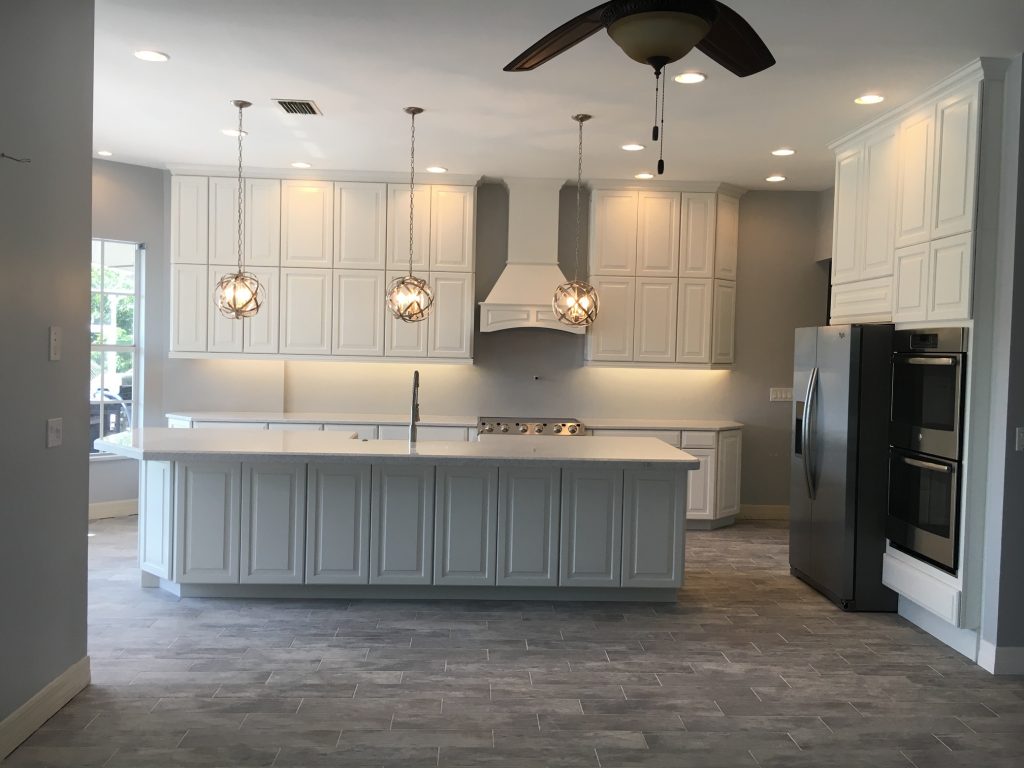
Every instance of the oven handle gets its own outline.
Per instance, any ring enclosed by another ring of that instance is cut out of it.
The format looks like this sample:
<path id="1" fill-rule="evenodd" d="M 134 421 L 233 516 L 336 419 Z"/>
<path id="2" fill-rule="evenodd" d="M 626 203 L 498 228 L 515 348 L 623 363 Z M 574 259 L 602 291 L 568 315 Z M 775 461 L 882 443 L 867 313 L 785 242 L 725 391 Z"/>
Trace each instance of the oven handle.
<path id="1" fill-rule="evenodd" d="M 948 474 L 952 471 L 951 467 L 947 465 L 930 462 L 904 456 L 900 456 L 901 460 L 906 464 L 923 469 L 936 471 Z"/>
<path id="2" fill-rule="evenodd" d="M 805 397 L 805 406 L 802 423 L 802 453 L 805 481 L 809 498 L 815 501 L 816 491 L 813 481 L 813 469 L 810 462 L 813 457 L 813 446 L 811 442 L 813 410 L 819 369 L 815 367 L 811 372 Z"/>
<path id="3" fill-rule="evenodd" d="M 925 357 L 915 356 L 907 357 L 900 355 L 896 355 L 896 361 L 900 363 L 914 365 L 937 366 L 957 366 L 959 363 L 958 359 L 951 357 Z"/>

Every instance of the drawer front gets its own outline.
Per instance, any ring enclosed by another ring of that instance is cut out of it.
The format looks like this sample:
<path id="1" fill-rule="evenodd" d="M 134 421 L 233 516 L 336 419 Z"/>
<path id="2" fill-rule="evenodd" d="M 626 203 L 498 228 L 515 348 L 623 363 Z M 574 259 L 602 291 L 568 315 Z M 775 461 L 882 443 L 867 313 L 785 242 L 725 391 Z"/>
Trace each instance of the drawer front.
<path id="1" fill-rule="evenodd" d="M 862 281 L 832 286 L 831 323 L 836 324 L 839 319 L 853 319 L 877 321 L 888 321 L 892 319 L 893 305 L 892 288 L 893 278 L 885 277 L 880 279 Z"/>
<path id="2" fill-rule="evenodd" d="M 589 431 L 589 435 L 597 437 L 652 437 L 663 441 L 674 447 L 680 447 L 680 432 L 672 430 L 642 430 L 620 429 L 594 429 Z"/>
<path id="3" fill-rule="evenodd" d="M 318 423 L 296 422 L 270 422 L 267 429 L 278 431 L 282 430 L 301 431 L 323 431 L 323 425 Z"/>
<path id="4" fill-rule="evenodd" d="M 193 421 L 193 428 L 200 429 L 216 428 L 221 429 L 263 430 L 267 429 L 267 422 L 238 422 L 216 421 Z"/>
<path id="5" fill-rule="evenodd" d="M 717 433 L 712 431 L 683 431 L 682 436 L 681 448 L 715 448 L 717 443 Z"/>

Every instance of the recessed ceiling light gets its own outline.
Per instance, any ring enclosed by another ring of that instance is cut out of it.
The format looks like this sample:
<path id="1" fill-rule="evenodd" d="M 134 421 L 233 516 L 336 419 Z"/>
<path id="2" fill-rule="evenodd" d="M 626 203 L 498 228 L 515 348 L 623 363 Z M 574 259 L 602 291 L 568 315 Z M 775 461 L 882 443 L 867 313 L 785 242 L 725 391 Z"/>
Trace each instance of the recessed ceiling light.
<path id="1" fill-rule="evenodd" d="M 635 174 L 634 178 L 641 180 L 648 180 L 654 178 L 653 174 L 645 172 Z"/>
<path id="2" fill-rule="evenodd" d="M 247 131 L 243 131 L 239 132 L 238 129 L 232 128 L 225 128 L 220 131 L 223 135 L 231 137 L 238 137 L 241 133 L 242 137 L 247 135 Z"/>
<path id="3" fill-rule="evenodd" d="M 448 169 L 444 167 L 440 166 L 430 166 L 425 169 L 428 173 L 438 174 L 442 173 L 446 173 Z"/>
<path id="4" fill-rule="evenodd" d="M 866 93 L 854 99 L 855 103 L 859 105 L 872 105 L 880 103 L 884 101 L 884 96 L 874 93 Z"/>
<path id="5" fill-rule="evenodd" d="M 628 143 L 621 146 L 623 150 L 632 152 L 635 151 L 640 151 L 646 148 L 644 145 L 636 143 Z"/>
<path id="6" fill-rule="evenodd" d="M 766 181 L 771 183 L 775 183 L 782 182 L 786 180 L 786 176 L 776 174 L 766 177 Z"/>
<path id="7" fill-rule="evenodd" d="M 791 148 L 783 147 L 772 151 L 771 154 L 778 157 L 786 157 L 794 155 L 797 152 Z"/>
<path id="8" fill-rule="evenodd" d="M 98 150 L 96 154 L 101 157 L 108 157 L 112 156 L 112 152 L 108 150 Z"/>
<path id="9" fill-rule="evenodd" d="M 704 73 L 696 71 L 688 71 L 675 76 L 673 79 L 677 82 L 683 84 L 696 84 L 704 82 L 707 78 L 707 77 Z"/>
<path id="10" fill-rule="evenodd" d="M 159 63 L 160 62 L 167 62 L 170 58 L 168 54 L 159 51 L 151 50 L 138 50 L 134 52 L 134 56 L 142 61 Z"/>
<path id="11" fill-rule="evenodd" d="M 292 162 L 291 165 L 293 168 L 302 169 L 307 169 L 311 168 L 311 164 L 306 162 L 298 161 L 296 162 Z"/>

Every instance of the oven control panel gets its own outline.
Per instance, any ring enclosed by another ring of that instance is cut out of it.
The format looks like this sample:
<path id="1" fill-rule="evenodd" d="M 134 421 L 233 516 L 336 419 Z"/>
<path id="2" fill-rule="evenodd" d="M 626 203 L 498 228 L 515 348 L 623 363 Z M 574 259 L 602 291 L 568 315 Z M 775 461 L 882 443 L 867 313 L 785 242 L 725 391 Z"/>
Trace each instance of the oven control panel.
<path id="1" fill-rule="evenodd" d="M 478 419 L 477 432 L 480 436 L 502 435 L 517 436 L 554 436 L 559 437 L 582 436 L 586 433 L 584 427 L 580 420 L 572 419 L 518 418 L 513 417 L 482 417 Z"/>

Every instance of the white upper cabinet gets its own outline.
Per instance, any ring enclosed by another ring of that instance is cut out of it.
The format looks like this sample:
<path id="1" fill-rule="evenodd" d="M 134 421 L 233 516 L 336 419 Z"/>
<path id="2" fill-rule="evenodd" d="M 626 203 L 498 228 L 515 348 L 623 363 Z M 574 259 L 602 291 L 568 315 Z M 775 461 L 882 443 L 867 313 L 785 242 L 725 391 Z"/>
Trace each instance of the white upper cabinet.
<path id="1" fill-rule="evenodd" d="M 897 248 L 924 242 L 930 239 L 932 226 L 932 192 L 934 163 L 935 111 L 933 107 L 928 107 L 906 118 L 899 126 L 899 152 L 896 200 L 896 221 L 895 244 Z"/>
<path id="2" fill-rule="evenodd" d="M 716 215 L 716 195 L 712 193 L 682 193 L 682 219 L 681 226 L 682 238 L 680 276 L 713 278 L 715 271 Z"/>
<path id="3" fill-rule="evenodd" d="M 715 364 L 730 364 L 734 362 L 735 354 L 736 283 L 731 281 L 714 280 L 714 297 L 712 343 L 712 355 L 711 362 Z"/>
<path id="4" fill-rule="evenodd" d="M 927 291 L 929 259 L 929 243 L 922 243 L 895 250 L 895 284 L 892 319 L 896 322 L 909 322 L 926 319 Z"/>
<path id="5" fill-rule="evenodd" d="M 728 195 L 719 194 L 717 200 L 715 254 L 715 277 L 722 279 L 736 280 L 737 276 L 739 224 L 739 199 Z"/>
<path id="6" fill-rule="evenodd" d="M 259 312 L 251 318 L 245 318 L 242 322 L 243 353 L 272 354 L 279 352 L 278 340 L 279 314 L 280 270 L 276 268 L 254 267 L 250 271 L 256 276 L 264 289 L 264 300 Z"/>
<path id="7" fill-rule="evenodd" d="M 212 302 L 212 290 L 208 292 L 208 267 L 204 265 L 186 264 L 173 264 L 171 268 L 171 352 L 204 352 L 207 348 L 208 309 Z"/>
<path id="8" fill-rule="evenodd" d="M 334 188 L 334 267 L 342 269 L 385 269 L 387 220 L 387 185 L 382 183 L 336 182 Z"/>
<path id="9" fill-rule="evenodd" d="M 384 351 L 385 290 L 383 273 L 369 270 L 334 270 L 334 288 L 333 335 L 332 352 L 336 355 L 369 356 L 382 356 Z"/>
<path id="10" fill-rule="evenodd" d="M 421 358 L 427 356 L 428 344 L 428 333 L 431 316 L 419 322 L 406 322 L 395 318 L 385 305 L 385 356 L 392 357 L 402 357 Z M 403 275 L 403 272 L 387 272 L 386 277 L 386 284 Z M 435 292 L 435 305 L 438 298 Z M 438 306 L 434 306 L 432 312 L 436 310 Z M 421 273 L 422 278 L 427 276 Z"/>
<path id="11" fill-rule="evenodd" d="M 452 273 L 441 272 L 430 274 L 430 282 L 434 295 L 434 306 L 428 321 L 428 348 L 427 353 L 429 357 L 457 358 L 470 358 L 473 333 L 473 300 L 474 286 L 473 275 L 466 273 Z"/>
<path id="12" fill-rule="evenodd" d="M 639 193 L 639 211 L 636 269 L 637 276 L 652 277 L 677 277 L 679 270 L 680 236 L 680 193 L 645 191 Z"/>
<path id="13" fill-rule="evenodd" d="M 864 149 L 862 191 L 861 197 L 862 223 L 857 243 L 858 279 L 872 279 L 892 275 L 894 252 L 894 226 L 897 148 L 897 135 L 895 127 L 880 130 L 865 141 Z"/>
<path id="14" fill-rule="evenodd" d="M 408 185 L 388 185 L 387 226 L 387 258 L 386 265 L 389 270 L 409 271 L 409 233 L 410 198 Z M 429 268 L 430 231 L 431 217 L 431 186 L 419 185 L 415 188 L 414 208 L 413 271 L 426 272 Z"/>
<path id="15" fill-rule="evenodd" d="M 238 256 L 237 250 L 238 244 L 238 182 L 236 178 L 221 178 L 215 177 L 209 179 L 209 223 L 208 227 L 209 239 L 208 247 L 209 263 L 227 266 L 237 264 Z"/>
<path id="16" fill-rule="evenodd" d="M 182 176 L 173 176 L 171 182 L 172 193 L 171 230 L 171 259 L 173 263 L 208 264 L 208 177 Z"/>
<path id="17" fill-rule="evenodd" d="M 276 179 L 250 179 L 245 181 L 246 199 L 245 222 L 245 263 L 247 267 L 279 267 L 280 261 L 281 181 Z"/>
<path id="18" fill-rule="evenodd" d="M 213 299 L 213 291 L 220 277 L 224 275 L 228 268 L 221 266 L 209 266 L 208 271 L 208 283 L 211 295 L 209 299 L 205 304 L 208 315 L 207 327 L 208 333 L 207 350 L 211 352 L 241 352 L 243 344 L 243 320 L 229 318 L 221 314 Z"/>
<path id="19" fill-rule="evenodd" d="M 936 108 L 935 166 L 932 205 L 932 240 L 970 231 L 974 228 L 974 217 L 977 170 L 977 151 L 979 119 L 979 87 L 976 84 L 939 102 Z"/>
<path id="20" fill-rule="evenodd" d="M 677 306 L 678 278 L 636 278 L 636 287 L 633 359 L 637 361 L 668 363 L 674 362 L 676 358 Z"/>
<path id="21" fill-rule="evenodd" d="M 621 190 L 595 190 L 593 194 L 590 240 L 591 264 L 591 275 L 609 275 L 632 276 L 636 274 L 639 194 L 635 191 Z"/>
<path id="22" fill-rule="evenodd" d="M 281 272 L 280 349 L 283 354 L 309 355 L 327 355 L 331 353 L 332 270 L 283 268 Z"/>
<path id="23" fill-rule="evenodd" d="M 473 270 L 473 256 L 475 249 L 475 187 L 457 186 L 432 186 L 430 206 L 430 242 L 429 267 L 432 272 L 469 272 Z"/>
<path id="24" fill-rule="evenodd" d="M 676 361 L 680 363 L 706 364 L 711 362 L 711 349 L 713 293 L 713 279 L 679 279 L 676 343 Z"/>
<path id="25" fill-rule="evenodd" d="M 627 362 L 633 360 L 634 338 L 634 313 L 636 293 L 636 279 L 631 277 L 609 277 L 595 276 L 590 279 L 599 294 L 599 309 L 597 317 L 587 334 L 586 346 L 588 360 L 605 361 Z"/>
<path id="26" fill-rule="evenodd" d="M 334 183 L 325 181 L 286 180 L 281 183 L 281 266 L 286 267 L 329 268 L 333 263 L 333 203 Z"/>
<path id="27" fill-rule="evenodd" d="M 927 306 L 927 320 L 963 320 L 971 318 L 971 301 L 973 262 L 973 237 L 971 233 L 962 233 L 930 243 Z"/>
<path id="28" fill-rule="evenodd" d="M 833 284 L 858 280 L 859 270 L 857 254 L 857 244 L 860 226 L 861 169 L 863 158 L 863 148 L 859 146 L 839 154 L 836 159 L 833 238 L 832 279 Z"/>

